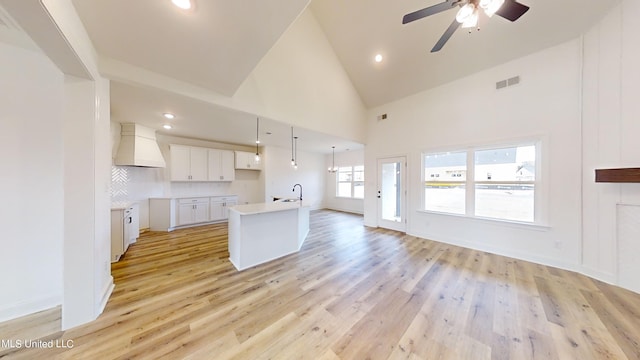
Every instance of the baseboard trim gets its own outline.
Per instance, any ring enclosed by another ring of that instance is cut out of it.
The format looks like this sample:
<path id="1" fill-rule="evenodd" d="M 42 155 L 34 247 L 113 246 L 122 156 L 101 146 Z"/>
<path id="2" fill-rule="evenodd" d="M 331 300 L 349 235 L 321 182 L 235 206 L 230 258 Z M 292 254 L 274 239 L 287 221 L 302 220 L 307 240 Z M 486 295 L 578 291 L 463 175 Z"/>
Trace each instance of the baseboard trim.
<path id="1" fill-rule="evenodd" d="M 96 317 L 100 315 L 104 310 L 113 291 L 115 287 L 114 281 L 112 276 L 109 276 L 109 281 L 106 285 L 103 291 L 102 297 L 97 310 Z"/>
<path id="2" fill-rule="evenodd" d="M 0 309 L 0 322 L 11 320 L 28 315 L 60 306 L 61 306 L 61 297 L 57 296 L 47 296 L 39 299 L 20 302 L 8 306 L 4 308 Z"/>

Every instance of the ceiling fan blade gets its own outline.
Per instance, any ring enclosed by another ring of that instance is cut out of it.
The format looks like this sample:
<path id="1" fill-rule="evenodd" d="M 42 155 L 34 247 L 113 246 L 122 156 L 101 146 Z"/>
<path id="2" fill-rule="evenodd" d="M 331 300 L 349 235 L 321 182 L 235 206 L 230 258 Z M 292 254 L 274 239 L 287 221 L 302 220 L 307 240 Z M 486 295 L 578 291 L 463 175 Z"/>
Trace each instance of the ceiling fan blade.
<path id="1" fill-rule="evenodd" d="M 456 6 L 457 2 L 454 0 L 447 0 L 445 2 L 428 7 L 405 15 L 403 18 L 402 24 L 406 24 L 423 18 L 429 16 L 448 10 Z"/>
<path id="2" fill-rule="evenodd" d="M 432 53 L 440 51 L 453 34 L 461 25 L 458 21 L 454 19 L 454 20 L 441 37 L 432 49 L 431 52 Z"/>
<path id="3" fill-rule="evenodd" d="M 514 0 L 506 0 L 505 2 L 495 14 L 513 22 L 520 18 L 524 14 L 531 8 L 518 2 Z"/>

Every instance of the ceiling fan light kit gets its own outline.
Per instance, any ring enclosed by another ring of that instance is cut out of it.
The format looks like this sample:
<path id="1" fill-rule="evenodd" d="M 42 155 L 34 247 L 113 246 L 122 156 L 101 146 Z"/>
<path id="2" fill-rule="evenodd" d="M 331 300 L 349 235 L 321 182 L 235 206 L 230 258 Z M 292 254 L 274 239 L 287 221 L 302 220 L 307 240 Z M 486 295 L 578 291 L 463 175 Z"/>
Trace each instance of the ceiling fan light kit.
<path id="1" fill-rule="evenodd" d="M 457 7 L 461 8 L 457 12 L 455 19 L 438 41 L 430 52 L 439 52 L 442 48 L 459 27 L 466 28 L 477 27 L 479 18 L 479 9 L 482 9 L 489 18 L 495 14 L 512 22 L 517 20 L 529 10 L 529 7 L 514 0 L 445 0 L 447 1 L 404 15 L 402 23 L 405 24 Z"/>
<path id="2" fill-rule="evenodd" d="M 492 17 L 500 8 L 503 4 L 504 4 L 505 0 L 480 0 L 479 5 L 485 12 L 485 13 L 488 17 Z"/>
<path id="3" fill-rule="evenodd" d="M 469 19 L 475 12 L 476 14 L 476 8 L 474 4 L 470 3 L 468 3 L 460 8 L 456 15 L 456 19 L 459 23 L 463 23 Z"/>

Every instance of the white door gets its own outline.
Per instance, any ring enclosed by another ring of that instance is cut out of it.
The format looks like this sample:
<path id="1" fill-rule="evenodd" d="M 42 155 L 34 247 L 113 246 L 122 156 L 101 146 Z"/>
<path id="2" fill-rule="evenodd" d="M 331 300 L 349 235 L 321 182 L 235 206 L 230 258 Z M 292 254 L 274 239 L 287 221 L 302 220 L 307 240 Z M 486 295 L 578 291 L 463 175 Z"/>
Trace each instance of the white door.
<path id="1" fill-rule="evenodd" d="M 406 221 L 405 217 L 406 201 L 405 181 L 406 161 L 406 157 L 388 158 L 378 159 L 378 187 L 377 191 L 378 205 L 378 226 L 384 228 L 405 232 L 406 230 Z"/>

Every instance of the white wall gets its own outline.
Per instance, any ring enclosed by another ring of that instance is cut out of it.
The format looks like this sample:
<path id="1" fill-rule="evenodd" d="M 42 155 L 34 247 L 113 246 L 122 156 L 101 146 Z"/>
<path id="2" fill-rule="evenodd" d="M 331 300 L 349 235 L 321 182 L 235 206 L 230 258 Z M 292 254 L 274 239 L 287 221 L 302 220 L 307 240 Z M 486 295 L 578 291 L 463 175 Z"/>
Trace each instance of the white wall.
<path id="1" fill-rule="evenodd" d="M 325 176 L 326 172 L 324 155 L 297 151 L 298 169 L 294 169 L 291 165 L 291 150 L 278 147 L 266 147 L 264 150 L 264 160 L 265 170 L 263 170 L 265 183 L 264 202 L 272 201 L 273 197 L 294 198 L 299 196 L 299 188 L 296 188 L 295 192 L 292 191 L 294 184 L 298 183 L 303 186 L 303 202 L 308 205 L 313 209 L 319 209 L 324 207 L 323 201 L 325 192 Z"/>
<path id="2" fill-rule="evenodd" d="M 54 180 L 46 189 L 53 196 L 58 196 L 62 203 L 60 207 L 55 208 L 56 214 L 42 219 L 37 229 L 43 229 L 49 238 L 54 237 L 46 246 L 26 248 L 35 254 L 56 244 L 56 233 L 60 228 L 63 241 L 58 256 L 54 250 L 47 253 L 51 260 L 39 262 L 46 267 L 51 261 L 62 260 L 57 269 L 52 269 L 41 279 L 28 281 L 14 288 L 5 286 L 7 293 L 20 292 L 21 286 L 42 290 L 57 285 L 60 297 L 56 305 L 62 303 L 62 330 L 96 319 L 101 311 L 113 287 L 109 269 L 110 249 L 108 194 L 109 134 L 105 129 L 109 127 L 108 96 L 108 82 L 101 77 L 97 70 L 96 55 L 88 36 L 70 0 L 16 1 L 1 1 L 2 5 L 43 52 L 49 62 L 59 69 L 59 76 L 65 75 L 58 83 L 62 90 L 51 91 L 47 100 L 33 97 L 32 93 L 39 94 L 40 88 L 35 87 L 22 96 L 30 101 L 18 110 L 18 120 L 22 117 L 29 119 L 28 125 L 15 136 L 37 132 L 62 145 L 59 154 L 53 146 L 44 157 L 51 156 L 56 158 L 45 166 L 53 177 L 60 175 L 62 181 L 57 189 Z M 49 206 L 49 198 L 32 191 L 33 198 L 26 196 L 21 200 L 30 202 L 36 217 L 38 209 Z M 30 184 L 35 179 L 30 172 L 40 172 L 38 162 L 27 162 L 29 171 L 18 172 L 15 177 L 23 184 Z M 40 280 L 62 273 L 61 283 L 53 281 L 41 287 Z M 5 60 L 11 63 L 23 61 L 19 53 L 10 53 Z M 21 260 L 32 266 L 37 257 L 32 256 Z M 43 113 L 36 118 L 29 117 L 38 108 Z M 46 182 L 51 179 L 43 175 L 36 180 Z M 24 244 L 41 240 L 31 239 L 17 243 Z M 31 76 L 29 68 L 19 76 Z M 12 65 L 8 68 L 13 71 L 21 66 Z M 56 107 L 51 107 L 51 101 L 57 101 Z M 38 136 L 33 139 L 47 143 Z M 32 230 L 23 230 L 29 236 Z M 30 311 L 41 310 L 31 306 Z"/>
<path id="3" fill-rule="evenodd" d="M 0 262 L 0 282 L 2 286 L 0 293 L 0 321 L 13 318 L 59 305 L 62 301 L 63 231 L 63 138 L 62 134 L 64 89 L 62 73 L 42 54 L 0 43 L 0 102 L 2 130 L 0 134 L 0 151 L 3 155 L 0 161 L 0 180 L 2 196 L 6 203 L 0 212 L 3 234 L 0 238 L 3 258 Z"/>
<path id="4" fill-rule="evenodd" d="M 332 174 L 327 172 L 325 185 L 326 189 L 324 203 L 326 208 L 341 211 L 362 214 L 364 213 L 364 200 L 362 199 L 342 198 L 336 197 L 336 181 L 337 173 Z M 337 152 L 335 155 L 335 167 L 364 165 L 365 161 L 364 154 L 364 150 L 353 150 L 351 151 Z M 332 166 L 332 155 L 325 155 L 325 170 Z"/>
<path id="5" fill-rule="evenodd" d="M 268 52 L 234 96 L 234 100 L 254 108 L 254 112 L 264 116 L 297 126 L 364 143 L 366 110 L 357 92 L 310 9 L 308 7 L 282 36 L 273 48 Z"/>
<path id="6" fill-rule="evenodd" d="M 369 110 L 367 145 L 365 151 L 366 192 L 365 197 L 365 224 L 373 226 L 377 225 L 376 174 L 376 158 L 406 154 L 408 161 L 408 183 L 407 232 L 412 235 L 567 268 L 576 268 L 580 259 L 581 166 L 580 111 L 580 85 L 581 49 L 579 40 L 575 40 L 531 55 L 430 90 Z M 549 227 L 521 226 L 492 221 L 434 214 L 422 212 L 421 152 L 489 144 L 530 138 L 542 140 L 542 163 L 541 186 L 548 190 L 542 200 L 544 212 L 543 223 Z M 495 82 L 517 75 L 521 76 L 521 84 L 497 91 Z M 377 121 L 376 114 L 388 113 L 388 120 Z"/>
<path id="7" fill-rule="evenodd" d="M 640 163 L 640 142 L 637 137 L 640 132 L 640 110 L 637 105 L 640 92 L 640 48 L 635 20 L 640 14 L 640 2 L 632 0 L 624 0 L 586 34 L 584 38 L 583 133 L 582 155 L 584 164 L 582 180 L 583 188 L 583 249 L 582 260 L 586 273 L 609 282 L 618 283 L 619 277 L 618 269 L 620 261 L 616 204 L 629 204 L 640 205 L 640 184 L 594 183 L 594 169 L 599 168 L 637 167 Z M 640 282 L 635 273 L 636 284 L 623 284 L 638 291 Z"/>

